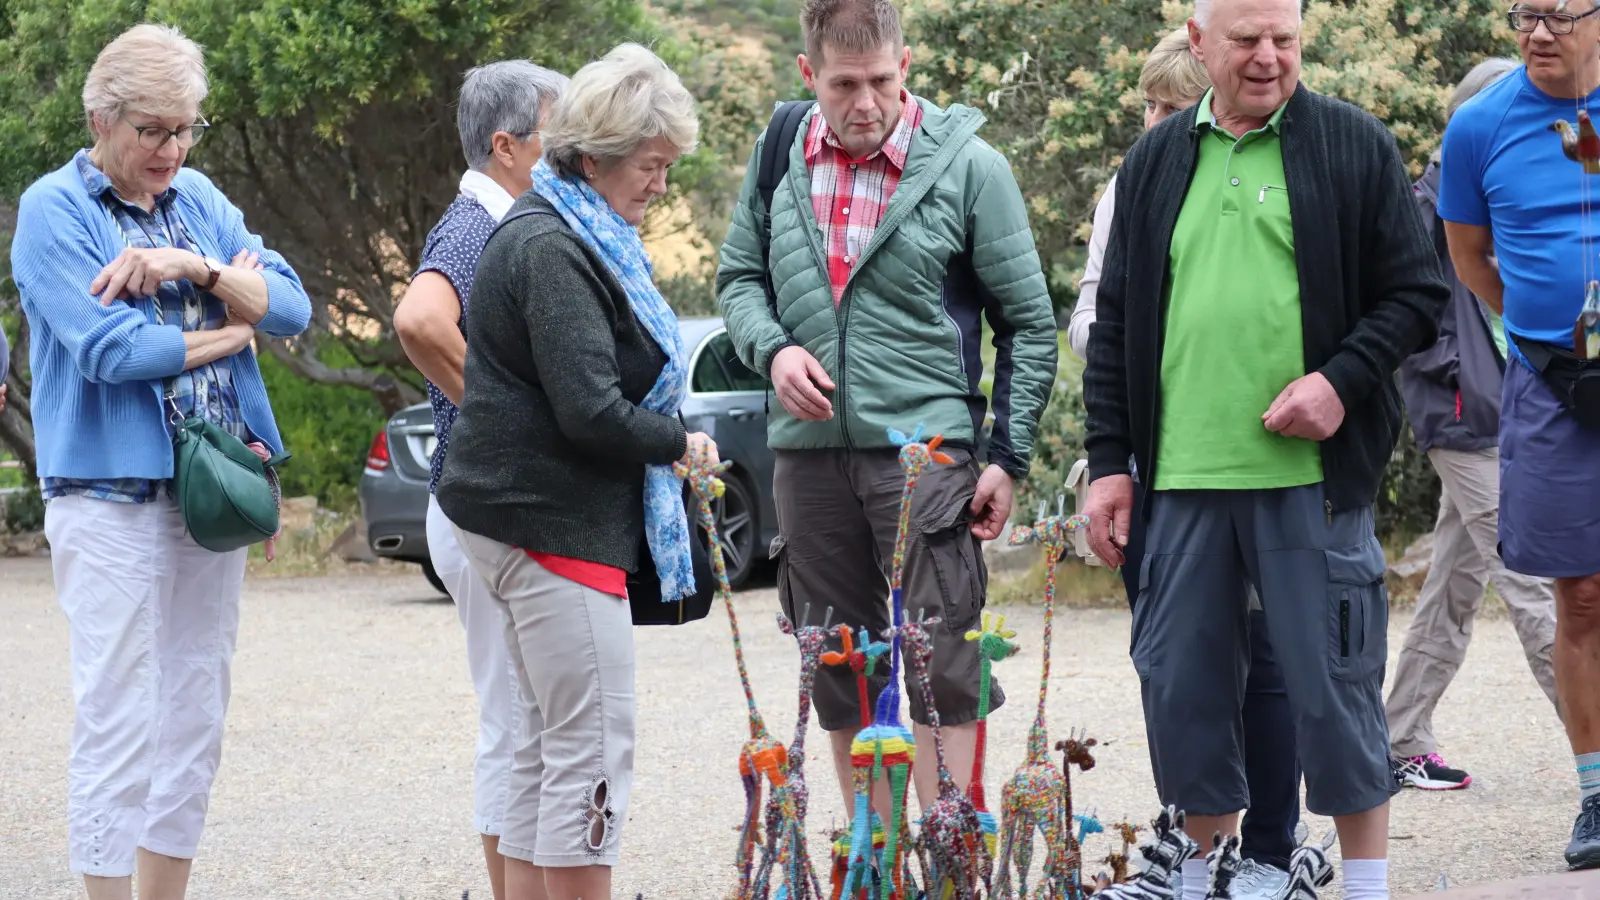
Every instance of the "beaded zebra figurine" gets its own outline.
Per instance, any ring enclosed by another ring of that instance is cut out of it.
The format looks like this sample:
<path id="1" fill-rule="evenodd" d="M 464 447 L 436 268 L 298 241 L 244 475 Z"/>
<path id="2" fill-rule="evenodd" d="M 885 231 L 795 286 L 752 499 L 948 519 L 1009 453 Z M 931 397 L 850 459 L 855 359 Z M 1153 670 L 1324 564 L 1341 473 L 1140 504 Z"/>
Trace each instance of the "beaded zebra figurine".
<path id="1" fill-rule="evenodd" d="M 1237 834 L 1224 839 L 1219 832 L 1213 837 L 1213 849 L 1207 856 L 1207 861 L 1210 872 L 1210 884 L 1206 896 L 1207 900 L 1231 900 L 1231 885 L 1243 863 L 1240 851 L 1241 839 Z"/>
<path id="2" fill-rule="evenodd" d="M 1300 845 L 1291 854 L 1289 866 L 1289 881 L 1284 891 L 1280 896 L 1280 900 L 1317 900 L 1316 889 L 1330 883 L 1333 878 L 1333 867 L 1326 854 L 1335 841 L 1336 833 L 1330 830 L 1319 844 L 1308 842 L 1308 829 L 1303 821 L 1297 824 L 1295 836 Z"/>
<path id="3" fill-rule="evenodd" d="M 1050 757 L 1046 718 L 1053 625 L 1056 568 L 1073 532 L 1088 522 L 1084 516 L 1064 516 L 1064 498 L 1058 498 L 1058 514 L 1046 518 L 1044 504 L 1040 506 L 1038 520 L 1031 526 L 1014 527 L 1009 542 L 1014 545 L 1035 541 L 1044 544 L 1046 567 L 1045 611 L 1040 687 L 1036 715 L 1030 728 L 1025 761 L 1002 789 L 1002 842 L 992 894 L 1003 899 L 1012 897 L 1013 861 L 1018 896 L 1063 900 L 1075 897 L 1081 892 L 1074 878 L 1075 866 L 1069 855 L 1072 840 L 1063 804 L 1065 782 Z M 1030 894 L 1028 886 L 1035 830 L 1043 837 L 1046 855 L 1042 869 L 1040 891 Z"/>
<path id="4" fill-rule="evenodd" d="M 762 809 L 763 781 L 770 784 L 779 808 L 779 822 L 791 823 L 799 816 L 793 794 L 789 789 L 787 750 L 768 731 L 757 707 L 750 682 L 724 559 L 712 507 L 713 500 L 722 496 L 725 488 L 720 476 L 732 465 L 728 460 L 712 466 L 699 458 L 687 463 L 674 463 L 673 472 L 688 482 L 697 500 L 697 522 L 706 533 L 717 590 L 728 615 L 737 667 L 747 705 L 750 739 L 740 748 L 738 768 L 745 789 L 747 804 L 735 861 L 739 879 L 731 900 L 760 900 L 766 895 L 758 893 L 755 869 Z M 790 896 L 796 892 L 795 885 L 787 885 Z"/>
<path id="5" fill-rule="evenodd" d="M 1169 806 L 1158 814 L 1152 824 L 1150 841 L 1139 846 L 1139 850 L 1146 863 L 1144 871 L 1120 883 L 1112 884 L 1095 894 L 1095 900 L 1176 900 L 1172 884 L 1174 874 L 1178 872 L 1184 862 L 1198 852 L 1200 846 L 1184 832 L 1185 814 Z"/>

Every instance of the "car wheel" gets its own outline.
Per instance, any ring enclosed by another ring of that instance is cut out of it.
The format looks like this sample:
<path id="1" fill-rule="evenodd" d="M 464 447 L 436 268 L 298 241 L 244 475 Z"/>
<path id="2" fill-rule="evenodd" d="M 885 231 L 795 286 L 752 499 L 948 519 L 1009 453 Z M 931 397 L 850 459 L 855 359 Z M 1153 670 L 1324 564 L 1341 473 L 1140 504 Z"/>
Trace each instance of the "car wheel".
<path id="1" fill-rule="evenodd" d="M 439 592 L 448 596 L 448 592 L 442 580 L 438 574 L 431 561 L 422 561 L 421 564 L 424 575 L 430 584 Z"/>
<path id="2" fill-rule="evenodd" d="M 730 588 L 739 588 L 750 576 L 756 564 L 756 547 L 759 528 L 752 496 L 741 477 L 731 474 L 723 479 L 725 487 L 723 496 L 714 501 L 712 509 L 722 550 Z M 697 528 L 699 540 L 705 541 L 705 533 Z"/>

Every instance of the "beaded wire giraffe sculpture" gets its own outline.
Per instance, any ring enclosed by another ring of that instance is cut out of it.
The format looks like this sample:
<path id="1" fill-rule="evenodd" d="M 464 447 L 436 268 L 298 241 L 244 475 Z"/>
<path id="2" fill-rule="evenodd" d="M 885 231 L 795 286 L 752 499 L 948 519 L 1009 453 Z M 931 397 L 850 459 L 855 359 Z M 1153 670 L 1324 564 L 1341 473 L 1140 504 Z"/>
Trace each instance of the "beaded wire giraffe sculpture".
<path id="1" fill-rule="evenodd" d="M 859 647 L 854 643 L 850 626 L 842 624 L 836 627 L 841 640 L 842 650 L 822 653 L 820 658 L 823 665 L 848 667 L 855 677 L 860 715 L 860 728 L 864 730 L 870 726 L 872 713 L 869 698 L 869 681 L 880 658 L 888 654 L 891 645 L 886 642 L 872 642 L 866 627 L 860 630 Z M 831 900 L 840 900 L 849 867 L 851 840 L 851 830 L 847 828 L 835 833 L 832 847 Z M 875 867 L 878 863 L 884 841 L 882 822 L 869 806 L 869 818 Z M 858 900 L 865 897 L 865 889 L 861 889 L 856 896 Z"/>
<path id="2" fill-rule="evenodd" d="M 1073 532 L 1087 523 L 1085 516 L 1064 516 L 1064 498 L 1058 498 L 1058 514 L 1045 518 L 1045 506 L 1041 504 L 1038 520 L 1031 526 L 1014 526 L 1009 542 L 1014 545 L 1035 541 L 1044 545 L 1046 568 L 1045 605 L 1039 699 L 1035 718 L 1030 728 L 1025 761 L 1002 790 L 1002 840 L 993 892 L 995 897 L 1012 898 L 1013 853 L 1018 896 L 1029 897 L 1028 878 L 1031 867 L 1034 831 L 1040 832 L 1046 848 L 1039 890 L 1030 896 L 1053 900 L 1063 900 L 1077 893 L 1073 861 L 1068 857 L 1072 838 L 1063 806 L 1065 782 L 1049 756 L 1046 715 L 1053 628 L 1056 568 Z"/>
<path id="3" fill-rule="evenodd" d="M 935 748 L 938 796 L 922 813 L 920 835 L 923 847 L 932 858 L 932 865 L 923 860 L 924 889 L 929 900 L 978 900 L 978 885 L 987 881 L 992 862 L 985 847 L 976 809 L 971 798 L 960 790 L 946 765 L 940 720 L 934 700 L 928 664 L 932 654 L 932 641 L 926 629 L 941 622 L 937 617 L 924 620 L 920 614 L 918 620 L 906 623 L 898 632 L 928 712 Z"/>
<path id="4" fill-rule="evenodd" d="M 761 898 L 769 897 L 771 872 L 776 867 L 782 874 L 777 895 L 778 900 L 821 900 L 823 894 L 811 861 L 805 838 L 805 822 L 809 796 L 804 774 L 805 745 L 816 673 L 828 635 L 833 609 L 828 607 L 821 626 L 796 626 L 781 612 L 776 616 L 780 631 L 796 638 L 800 651 L 799 708 L 794 738 L 787 752 L 787 785 L 782 789 L 775 789 L 769 797 L 766 813 L 767 825 L 766 846 L 753 885 L 753 896 Z M 802 613 L 802 624 L 809 616 L 809 604 Z"/>
<path id="5" fill-rule="evenodd" d="M 906 796 L 916 752 L 914 735 L 900 720 L 900 629 L 906 624 L 902 582 L 914 490 L 919 477 L 936 463 L 951 464 L 953 460 L 938 450 L 942 435 L 922 443 L 923 428 L 920 424 L 910 436 L 888 428 L 888 439 L 900 446 L 899 461 L 905 475 L 892 560 L 890 582 L 893 639 L 891 643 L 889 682 L 879 696 L 872 724 L 858 733 L 851 746 L 856 819 L 853 825 L 849 863 L 843 893 L 850 895 L 869 882 L 872 867 L 868 862 L 872 819 L 870 797 L 873 786 L 886 770 L 891 788 L 890 822 L 885 825 L 885 846 L 878 870 L 878 900 L 909 900 L 904 874 L 908 865 L 909 842 L 901 840 L 908 832 L 905 826 Z"/>
<path id="6" fill-rule="evenodd" d="M 1097 891 L 1103 891 L 1112 884 L 1119 884 L 1128 880 L 1131 851 L 1137 842 L 1138 835 L 1144 827 L 1133 823 L 1122 822 L 1111 825 L 1121 842 L 1121 850 L 1111 850 L 1103 861 L 1112 869 L 1109 875 L 1103 873 L 1096 878 Z"/>
<path id="7" fill-rule="evenodd" d="M 1067 894 L 1069 900 L 1081 900 L 1085 895 L 1082 885 L 1082 871 L 1083 867 L 1082 846 L 1083 839 L 1088 833 L 1104 831 L 1099 822 L 1091 817 L 1081 819 L 1074 815 L 1074 806 L 1071 787 L 1071 770 L 1075 766 L 1085 773 L 1096 764 L 1090 749 L 1098 743 L 1094 738 L 1087 737 L 1086 731 L 1072 731 L 1067 738 L 1057 742 L 1054 749 L 1063 754 L 1062 772 L 1062 794 L 1064 810 L 1064 821 L 1069 824 L 1066 835 L 1069 842 L 1067 856 L 1072 872 Z M 1079 825 L 1078 835 L 1072 835 L 1071 824 Z"/>
<path id="8" fill-rule="evenodd" d="M 1004 660 L 1020 651 L 1020 644 L 1014 641 L 1017 632 L 1005 628 L 1005 617 L 983 612 L 981 618 L 980 629 L 966 632 L 964 639 L 978 643 L 980 666 L 979 699 L 974 763 L 968 794 L 976 808 L 986 853 L 992 862 L 984 878 L 986 890 L 990 887 L 998 841 L 998 825 L 995 815 L 987 809 L 984 785 L 984 762 L 986 753 L 987 721 L 990 710 L 993 663 Z"/>
<path id="9" fill-rule="evenodd" d="M 770 784 L 774 794 L 780 794 L 780 822 L 791 822 L 798 814 L 788 782 L 787 750 L 768 731 L 757 707 L 749 677 L 720 541 L 712 508 L 713 501 L 723 495 L 724 485 L 720 477 L 732 464 L 726 461 L 714 465 L 695 458 L 688 464 L 674 463 L 674 474 L 688 482 L 697 500 L 697 521 L 707 535 L 717 594 L 723 601 L 729 620 L 736 662 L 747 705 L 750 739 L 740 748 L 738 767 L 745 789 L 747 804 L 735 861 L 739 879 L 730 900 L 761 900 L 765 895 L 756 893 L 755 860 L 760 839 L 763 780 Z M 797 891 L 796 886 L 785 883 L 791 895 Z"/>

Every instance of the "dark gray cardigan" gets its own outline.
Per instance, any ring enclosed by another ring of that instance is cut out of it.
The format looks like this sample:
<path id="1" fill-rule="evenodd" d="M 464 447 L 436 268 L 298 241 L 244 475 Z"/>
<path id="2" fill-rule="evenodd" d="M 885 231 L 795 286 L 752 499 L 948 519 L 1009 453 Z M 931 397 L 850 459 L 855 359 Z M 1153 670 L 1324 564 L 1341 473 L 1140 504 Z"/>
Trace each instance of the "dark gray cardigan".
<path id="1" fill-rule="evenodd" d="M 577 558 L 636 571 L 643 548 L 643 494 L 646 463 L 668 464 L 682 457 L 686 447 L 686 430 L 677 415 L 662 415 L 638 407 L 666 364 L 665 354 L 631 312 L 625 292 L 601 260 L 540 196 L 530 190 L 518 199 L 481 254 L 469 303 L 464 397 L 435 497 L 446 516 L 464 530 L 524 549 Z"/>
<path id="2" fill-rule="evenodd" d="M 1428 232 L 1412 198 L 1410 180 L 1393 138 L 1381 122 L 1357 107 L 1298 86 L 1281 119 L 1281 139 L 1300 293 L 1305 371 L 1323 373 L 1346 408 L 1342 426 L 1320 445 L 1329 512 L 1371 505 L 1403 424 L 1395 373 L 1401 361 L 1432 341 L 1448 294 Z M 1129 472 L 1129 455 L 1135 456 L 1141 482 L 1155 484 L 1161 369 L 1171 237 L 1197 162 L 1199 104 L 1158 124 L 1134 144 L 1118 174 L 1114 216 L 1089 340 L 1084 385 L 1087 426 L 1086 448 L 1092 479 Z M 1240 278 L 1250 278 L 1249 260 L 1239 260 Z M 1146 518 L 1153 492 L 1146 493 Z"/>

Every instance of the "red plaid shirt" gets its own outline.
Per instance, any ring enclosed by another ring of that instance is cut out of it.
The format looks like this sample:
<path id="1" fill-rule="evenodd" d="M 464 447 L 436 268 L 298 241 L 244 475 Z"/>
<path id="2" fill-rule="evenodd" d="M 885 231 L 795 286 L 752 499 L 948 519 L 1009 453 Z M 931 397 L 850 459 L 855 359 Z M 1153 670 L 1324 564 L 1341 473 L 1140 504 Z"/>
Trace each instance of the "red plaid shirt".
<path id="1" fill-rule="evenodd" d="M 861 252 L 868 245 L 901 178 L 913 136 L 922 118 L 921 106 L 902 89 L 903 115 L 880 149 L 860 159 L 850 159 L 820 112 L 814 115 L 806 137 L 805 159 L 810 169 L 812 202 L 817 222 L 824 231 L 829 278 L 836 307 L 840 301 L 844 287 Z"/>

